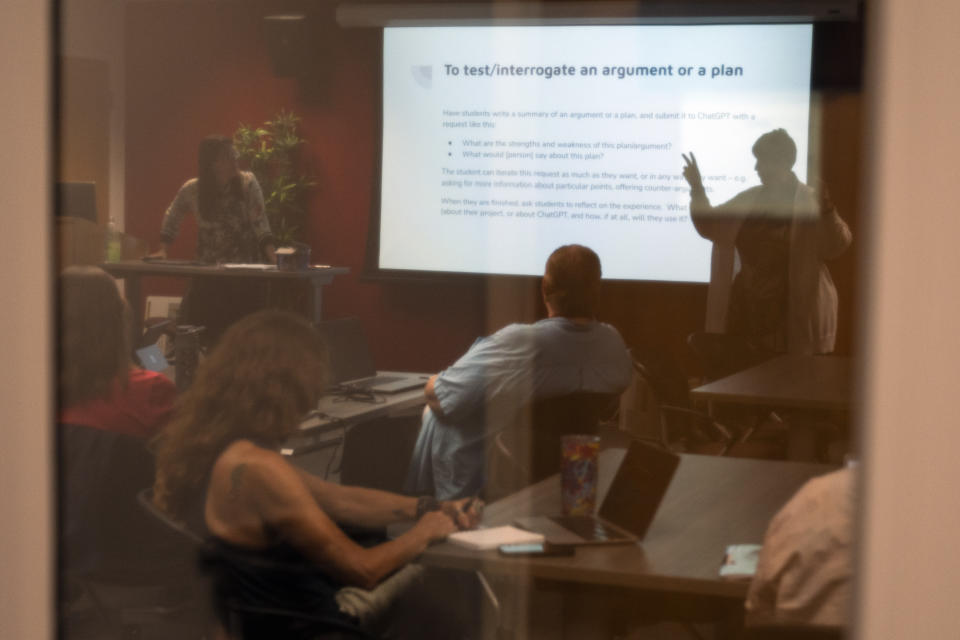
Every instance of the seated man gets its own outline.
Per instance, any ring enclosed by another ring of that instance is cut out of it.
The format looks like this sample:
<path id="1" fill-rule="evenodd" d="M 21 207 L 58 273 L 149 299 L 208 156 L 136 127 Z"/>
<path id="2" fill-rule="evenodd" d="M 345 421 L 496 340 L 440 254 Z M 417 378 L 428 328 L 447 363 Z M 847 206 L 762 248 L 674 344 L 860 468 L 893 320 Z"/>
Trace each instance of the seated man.
<path id="1" fill-rule="evenodd" d="M 578 245 L 565 245 L 554 251 L 548 259 L 541 289 L 549 317 L 533 324 L 513 324 L 477 341 L 455 364 L 430 379 L 424 388 L 427 401 L 422 427 L 414 450 L 406 488 L 412 493 L 431 494 L 442 500 L 477 494 L 484 486 L 485 440 L 494 436 L 497 428 L 509 427 L 510 421 L 493 418 L 512 415 L 532 401 L 579 392 L 620 394 L 632 379 L 632 362 L 623 340 L 614 327 L 596 321 L 601 275 L 600 259 L 591 249 Z"/>

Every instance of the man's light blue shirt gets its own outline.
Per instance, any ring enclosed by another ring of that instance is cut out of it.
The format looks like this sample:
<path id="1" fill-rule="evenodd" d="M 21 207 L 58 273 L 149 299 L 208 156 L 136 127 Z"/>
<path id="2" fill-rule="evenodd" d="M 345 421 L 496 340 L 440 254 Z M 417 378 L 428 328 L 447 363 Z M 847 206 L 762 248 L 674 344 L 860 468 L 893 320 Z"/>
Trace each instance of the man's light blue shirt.
<path id="1" fill-rule="evenodd" d="M 484 441 L 512 423 L 509 418 L 532 401 L 577 392 L 620 393 L 628 386 L 632 375 L 632 363 L 625 344 L 616 329 L 609 325 L 597 322 L 578 324 L 566 318 L 549 318 L 533 324 L 512 324 L 485 338 L 478 339 L 462 357 L 438 376 L 433 389 L 445 416 L 441 420 L 429 408 L 424 412 L 422 428 L 413 453 L 407 484 L 410 492 L 436 495 L 438 499 L 450 499 L 478 494 L 484 484 Z"/>

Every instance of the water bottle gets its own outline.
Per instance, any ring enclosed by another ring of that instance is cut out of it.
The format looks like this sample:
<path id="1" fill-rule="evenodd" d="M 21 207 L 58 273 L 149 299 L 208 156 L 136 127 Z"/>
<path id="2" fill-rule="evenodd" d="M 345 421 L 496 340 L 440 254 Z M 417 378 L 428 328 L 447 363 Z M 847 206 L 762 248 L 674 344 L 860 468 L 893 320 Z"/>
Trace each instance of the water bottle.
<path id="1" fill-rule="evenodd" d="M 122 248 L 121 233 L 113 217 L 111 217 L 107 225 L 106 238 L 106 263 L 119 262 L 122 257 Z"/>

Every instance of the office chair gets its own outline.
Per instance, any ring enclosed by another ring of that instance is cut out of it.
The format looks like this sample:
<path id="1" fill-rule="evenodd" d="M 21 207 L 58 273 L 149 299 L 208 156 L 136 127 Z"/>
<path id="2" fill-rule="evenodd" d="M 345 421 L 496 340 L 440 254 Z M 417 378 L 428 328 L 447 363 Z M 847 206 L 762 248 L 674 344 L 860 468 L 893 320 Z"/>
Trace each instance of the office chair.
<path id="1" fill-rule="evenodd" d="M 201 632 L 191 579 L 192 567 L 187 563 L 178 561 L 176 552 L 137 507 L 136 490 L 153 482 L 153 460 L 141 439 L 85 426 L 59 425 L 59 543 L 61 626 L 64 637 L 75 637 L 88 633 L 108 638 L 180 636 L 200 638 Z"/>
<path id="2" fill-rule="evenodd" d="M 728 454 L 735 440 L 731 429 L 717 421 L 709 415 L 693 408 L 690 404 L 685 381 L 675 380 L 667 375 L 657 375 L 653 367 L 634 360 L 634 369 L 648 391 L 641 401 L 654 403 L 654 409 L 656 413 L 658 430 L 654 437 L 647 436 L 640 439 L 651 440 L 656 444 L 672 451 L 724 456 Z"/>
<path id="3" fill-rule="evenodd" d="M 151 488 L 138 493 L 138 500 L 144 511 L 191 547 L 208 582 L 209 600 L 221 629 L 233 640 L 264 640 L 278 638 L 293 640 L 374 640 L 372 636 L 339 616 L 305 612 L 284 607 L 282 603 L 303 593 L 303 584 L 317 573 L 302 563 L 286 563 L 262 557 L 256 552 L 251 552 L 212 540 L 205 540 L 183 523 L 173 519 L 153 504 Z M 263 585 L 285 585 L 283 592 L 263 591 Z"/>
<path id="4" fill-rule="evenodd" d="M 517 413 L 512 426 L 499 430 L 486 446 L 486 484 L 483 495 L 487 501 L 492 501 L 513 493 L 560 471 L 560 442 L 563 435 L 574 434 L 598 435 L 601 421 L 613 417 L 618 406 L 619 394 L 579 392 L 535 401 Z"/>
<path id="5" fill-rule="evenodd" d="M 364 421 L 346 430 L 342 443 L 342 453 L 340 469 L 340 482 L 345 485 L 365 487 L 398 493 L 402 493 L 414 446 L 420 430 L 422 418 L 418 407 L 415 414 L 407 416 L 388 416 Z"/>

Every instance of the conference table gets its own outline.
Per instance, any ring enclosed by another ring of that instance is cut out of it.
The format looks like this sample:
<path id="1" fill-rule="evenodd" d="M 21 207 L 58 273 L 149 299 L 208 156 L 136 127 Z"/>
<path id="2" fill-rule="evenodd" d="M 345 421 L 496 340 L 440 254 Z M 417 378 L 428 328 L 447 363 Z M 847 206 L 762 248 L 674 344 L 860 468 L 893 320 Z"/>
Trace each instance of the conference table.
<path id="1" fill-rule="evenodd" d="M 493 551 L 472 551 L 447 542 L 428 549 L 420 559 L 425 565 L 475 571 L 500 579 L 532 580 L 536 588 L 554 589 L 563 596 L 563 611 L 576 611 L 585 594 L 601 593 L 605 599 L 617 598 L 639 609 L 650 602 L 658 613 L 672 619 L 696 620 L 711 616 L 739 620 L 748 586 L 747 580 L 719 577 L 719 572 L 728 544 L 761 543 L 769 521 L 798 488 L 811 478 L 835 469 L 831 465 L 681 454 L 681 462 L 644 541 L 627 545 L 579 547 L 573 557 L 506 558 Z M 483 526 L 507 525 L 522 515 L 557 515 L 560 507 L 560 476 L 554 476 L 485 507 Z M 601 452 L 598 500 L 600 504 L 626 451 L 614 447 Z M 580 606 L 576 617 L 586 617 L 587 626 L 603 626 Z M 571 621 L 564 620 L 564 635 L 575 636 L 582 631 L 566 629 Z"/>
<path id="2" fill-rule="evenodd" d="M 383 394 L 349 394 L 327 393 L 320 400 L 316 409 L 312 411 L 300 422 L 298 434 L 290 441 L 296 445 L 297 452 L 308 452 L 318 442 L 322 447 L 332 433 L 342 434 L 361 423 L 385 417 L 394 417 L 420 411 L 426 403 L 423 386 L 397 393 Z M 409 372 L 378 371 L 377 376 L 414 376 L 422 379 L 425 386 L 430 374 Z"/>
<path id="3" fill-rule="evenodd" d="M 321 399 L 316 410 L 312 411 L 300 424 L 300 430 L 306 432 L 316 432 L 353 425 L 368 420 L 405 413 L 412 409 L 423 407 L 426 403 L 423 386 L 419 386 L 408 390 L 396 393 L 381 393 L 356 395 L 332 393 L 325 394 Z M 415 377 L 421 379 L 424 386 L 431 375 L 426 373 L 383 371 L 377 371 L 377 376 Z"/>
<path id="4" fill-rule="evenodd" d="M 154 261 L 138 260 L 127 260 L 118 262 L 106 263 L 99 266 L 114 277 L 123 279 L 125 283 L 125 294 L 132 310 L 134 334 L 138 336 L 143 326 L 143 307 L 141 303 L 141 278 L 158 276 L 163 277 L 213 279 L 246 279 L 261 282 L 282 282 L 303 281 L 309 284 L 309 318 L 316 324 L 320 323 L 322 316 L 322 288 L 330 284 L 335 276 L 350 273 L 347 267 L 313 266 L 305 270 L 291 271 L 282 271 L 271 265 L 228 265 L 198 264 L 185 261 L 163 260 Z"/>
<path id="5" fill-rule="evenodd" d="M 811 409 L 846 410 L 850 407 L 852 370 L 851 361 L 848 357 L 822 355 L 783 355 L 690 390 L 690 396 L 695 400 L 791 409 Z"/>
<path id="6" fill-rule="evenodd" d="M 344 451 L 343 446 L 350 431 L 358 426 L 384 418 L 393 418 L 419 415 L 426 403 L 423 386 L 396 393 L 358 394 L 326 393 L 320 400 L 316 409 L 307 414 L 300 423 L 298 432 L 286 441 L 281 450 L 282 455 L 293 457 L 307 456 L 325 450 L 335 449 L 339 457 L 335 457 L 332 466 L 339 468 Z M 409 372 L 377 371 L 377 376 L 396 376 L 421 378 L 425 384 L 430 374 Z M 382 442 L 397 443 L 392 434 L 384 433 Z"/>

